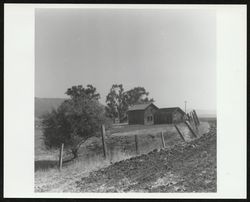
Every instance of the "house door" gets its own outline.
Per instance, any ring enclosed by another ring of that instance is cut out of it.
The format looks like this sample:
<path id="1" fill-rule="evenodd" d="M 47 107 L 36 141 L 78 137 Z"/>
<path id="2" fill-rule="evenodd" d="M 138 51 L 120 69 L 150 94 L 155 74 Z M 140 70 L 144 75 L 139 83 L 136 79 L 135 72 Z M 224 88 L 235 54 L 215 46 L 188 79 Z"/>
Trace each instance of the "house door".
<path id="1" fill-rule="evenodd" d="M 145 125 L 153 125 L 154 123 L 154 119 L 153 115 L 150 115 L 146 117 L 145 121 Z"/>

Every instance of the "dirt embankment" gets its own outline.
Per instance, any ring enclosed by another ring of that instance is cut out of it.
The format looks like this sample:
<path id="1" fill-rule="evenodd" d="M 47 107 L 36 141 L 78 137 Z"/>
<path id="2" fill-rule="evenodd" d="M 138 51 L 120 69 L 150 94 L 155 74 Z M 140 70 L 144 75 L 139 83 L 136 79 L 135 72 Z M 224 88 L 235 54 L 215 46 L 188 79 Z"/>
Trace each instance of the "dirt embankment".
<path id="1" fill-rule="evenodd" d="M 91 173 L 88 177 L 84 177 L 80 180 L 76 182 L 75 189 L 76 192 L 216 192 L 216 169 L 216 125 L 212 124 L 209 132 L 199 138 L 189 142 L 181 142 L 167 149 L 155 150 L 147 154 L 118 162 L 108 167 Z"/>

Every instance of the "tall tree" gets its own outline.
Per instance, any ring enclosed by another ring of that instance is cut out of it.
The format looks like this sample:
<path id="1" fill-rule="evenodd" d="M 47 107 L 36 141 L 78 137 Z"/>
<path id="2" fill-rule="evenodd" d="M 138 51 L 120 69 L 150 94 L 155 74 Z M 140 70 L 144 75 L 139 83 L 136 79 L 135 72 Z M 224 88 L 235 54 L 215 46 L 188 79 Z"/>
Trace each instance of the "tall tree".
<path id="1" fill-rule="evenodd" d="M 121 122 L 126 115 L 129 106 L 136 104 L 151 102 L 155 102 L 152 98 L 148 98 L 149 93 L 142 87 L 136 87 L 128 91 L 124 91 L 122 84 L 113 84 L 111 88 L 109 93 L 106 98 L 107 108 L 106 106 L 106 111 L 109 117 L 114 118 L 118 118 Z"/>
<path id="2" fill-rule="evenodd" d="M 82 85 L 74 86 L 70 87 L 72 88 L 68 88 L 65 94 L 67 94 L 71 99 L 75 99 L 81 97 L 85 97 L 87 98 L 99 100 L 100 98 L 100 94 L 96 92 L 96 88 L 89 84 L 88 83 L 87 88 L 83 88 L 83 86 Z"/>
<path id="3" fill-rule="evenodd" d="M 154 102 L 154 99 L 152 98 L 148 98 L 149 92 L 146 91 L 144 87 L 136 87 L 128 91 L 126 91 L 126 99 L 127 99 L 126 101 L 128 106 L 131 106 L 135 104 L 139 104 L 151 102 Z"/>
<path id="4" fill-rule="evenodd" d="M 71 98 L 65 101 L 61 104 L 57 110 L 54 110 L 50 113 L 46 114 L 43 118 L 42 124 L 43 128 L 44 142 L 47 148 L 58 148 L 62 142 L 64 144 L 66 149 L 70 149 L 75 159 L 78 155 L 78 151 L 81 145 L 90 137 L 100 135 L 100 124 L 109 124 L 109 122 L 105 115 L 105 109 L 98 101 L 98 93 L 96 93 L 96 89 L 89 86 L 85 89 L 80 86 L 74 87 L 67 90 L 66 94 L 68 94 Z"/>
<path id="5" fill-rule="evenodd" d="M 127 106 L 126 101 L 126 94 L 124 93 L 124 89 L 122 84 L 113 84 L 111 88 L 109 93 L 106 98 L 107 107 L 106 108 L 108 116 L 112 118 L 112 119 L 117 118 L 121 121 L 126 115 Z"/>

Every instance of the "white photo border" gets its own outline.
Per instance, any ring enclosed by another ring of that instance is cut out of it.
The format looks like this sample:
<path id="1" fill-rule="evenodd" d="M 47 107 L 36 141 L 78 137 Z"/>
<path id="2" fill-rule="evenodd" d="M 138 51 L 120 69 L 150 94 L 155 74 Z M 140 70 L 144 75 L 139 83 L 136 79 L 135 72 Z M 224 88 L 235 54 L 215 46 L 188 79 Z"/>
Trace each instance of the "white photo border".
<path id="1" fill-rule="evenodd" d="M 246 147 L 247 143 L 246 138 L 246 61 L 246 5 L 146 5 L 142 5 L 86 4 L 4 4 L 4 104 L 4 197 L 47 198 L 246 198 Z M 217 20 L 217 131 L 217 193 L 38 193 L 34 192 L 34 74 L 34 56 L 35 8 L 90 8 L 103 9 L 108 8 L 121 9 L 125 8 L 136 9 L 209 9 L 216 10 Z"/>

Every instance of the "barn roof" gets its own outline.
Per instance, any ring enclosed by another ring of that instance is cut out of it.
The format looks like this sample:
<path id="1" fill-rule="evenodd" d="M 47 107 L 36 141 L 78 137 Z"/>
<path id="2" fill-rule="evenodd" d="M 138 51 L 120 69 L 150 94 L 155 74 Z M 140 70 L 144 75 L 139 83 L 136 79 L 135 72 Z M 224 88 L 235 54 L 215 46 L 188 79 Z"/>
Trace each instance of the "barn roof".
<path id="1" fill-rule="evenodd" d="M 151 105 L 152 105 L 156 108 L 158 109 L 158 107 L 157 107 L 151 102 L 152 103 L 141 104 L 137 104 L 130 107 L 129 107 L 128 111 L 140 110 L 144 110 Z"/>
<path id="2" fill-rule="evenodd" d="M 183 114 L 185 114 L 185 113 L 181 108 L 177 107 L 172 107 L 170 108 L 161 108 L 157 110 L 157 113 L 162 113 L 160 112 L 167 113 L 172 113 L 177 110 L 178 111 Z"/>

